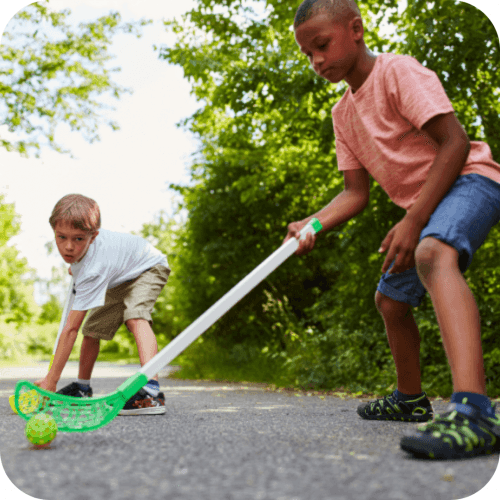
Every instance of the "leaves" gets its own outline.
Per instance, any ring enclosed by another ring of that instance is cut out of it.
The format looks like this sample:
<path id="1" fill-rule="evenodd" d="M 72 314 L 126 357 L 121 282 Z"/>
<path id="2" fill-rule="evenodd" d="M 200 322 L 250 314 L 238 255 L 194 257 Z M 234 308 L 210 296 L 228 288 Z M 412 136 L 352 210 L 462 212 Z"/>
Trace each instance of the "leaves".
<path id="1" fill-rule="evenodd" d="M 88 142 L 99 140 L 98 128 L 102 122 L 116 130 L 117 124 L 105 118 L 106 112 L 112 109 L 101 97 L 110 96 L 117 98 L 130 90 L 117 85 L 111 77 L 120 68 L 109 68 L 108 62 L 113 58 L 108 51 L 114 35 L 120 32 L 132 33 L 139 37 L 141 28 L 150 22 L 145 20 L 132 23 L 122 23 L 120 14 L 115 12 L 91 22 L 80 24 L 76 30 L 67 22 L 71 11 L 52 12 L 44 3 L 36 2 L 18 13 L 8 26 L 0 47 L 0 115 L 9 132 L 15 134 L 19 139 L 0 137 L 0 144 L 9 151 L 16 151 L 27 157 L 31 150 L 38 156 L 41 148 L 46 145 L 59 152 L 68 153 L 55 139 L 55 131 L 58 124 L 66 122 L 73 131 L 80 131 Z"/>
<path id="2" fill-rule="evenodd" d="M 17 248 L 8 245 L 9 240 L 20 231 L 19 217 L 13 204 L 4 203 L 5 196 L 0 193 L 0 316 L 3 321 L 21 323 L 29 321 L 34 315 L 36 307 L 32 298 L 32 270 L 28 268 L 26 259 L 20 257 Z"/>
<path id="3" fill-rule="evenodd" d="M 172 304 L 181 317 L 180 325 L 194 320 L 282 243 L 288 222 L 304 218 L 328 203 L 343 187 L 342 175 L 338 172 L 330 110 L 346 89 L 346 84 L 331 85 L 316 76 L 295 44 L 291 26 L 297 4 L 275 0 L 255 2 L 231 0 L 200 0 L 197 7 L 180 21 L 165 24 L 177 36 L 174 45 L 159 47 L 159 57 L 181 66 L 203 108 L 181 124 L 197 136 L 200 147 L 192 162 L 190 185 L 173 187 L 183 196 L 181 209 L 187 212 L 187 220 L 175 245 L 177 282 Z M 209 334 L 219 349 L 246 349 L 279 364 L 289 383 L 327 387 L 388 388 L 395 380 L 395 372 L 382 321 L 373 302 L 383 258 L 376 253 L 384 236 L 405 214 L 391 202 L 376 183 L 372 182 L 369 208 L 355 219 L 318 238 L 314 252 L 304 258 L 292 257 L 217 323 Z M 370 49 L 412 55 L 438 73 L 460 119 L 472 139 L 486 139 L 496 158 L 500 158 L 498 38 L 491 23 L 481 12 L 464 2 L 409 0 L 405 11 L 396 0 L 359 2 L 365 24 L 365 40 Z M 492 327 L 498 322 L 496 266 L 500 256 L 494 241 L 499 237 L 494 229 L 467 276 L 481 298 L 485 343 L 489 387 L 496 389 L 494 362 L 498 367 L 498 342 Z M 425 301 L 416 311 L 422 334 L 422 362 L 425 382 L 431 392 L 445 394 L 451 389 L 449 372 L 431 302 Z M 396 33 L 384 36 L 380 28 L 388 21 Z"/>

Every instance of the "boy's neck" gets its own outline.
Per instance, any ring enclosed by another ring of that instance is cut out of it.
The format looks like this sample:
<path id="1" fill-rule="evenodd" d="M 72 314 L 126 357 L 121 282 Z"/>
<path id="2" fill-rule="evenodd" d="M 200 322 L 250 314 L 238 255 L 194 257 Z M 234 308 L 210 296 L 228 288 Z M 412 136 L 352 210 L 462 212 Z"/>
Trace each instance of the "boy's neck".
<path id="1" fill-rule="evenodd" d="M 364 83 L 372 71 L 376 61 L 377 56 L 373 54 L 363 43 L 363 47 L 360 53 L 357 61 L 351 72 L 344 78 L 351 88 L 352 93 L 355 93 Z"/>

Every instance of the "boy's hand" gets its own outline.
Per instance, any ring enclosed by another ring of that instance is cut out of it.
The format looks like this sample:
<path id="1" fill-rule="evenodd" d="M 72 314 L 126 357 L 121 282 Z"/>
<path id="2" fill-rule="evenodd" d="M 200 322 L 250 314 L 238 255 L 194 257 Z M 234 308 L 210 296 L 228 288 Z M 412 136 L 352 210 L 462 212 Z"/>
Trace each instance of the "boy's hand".
<path id="1" fill-rule="evenodd" d="M 316 240 L 316 236 L 311 233 L 308 233 L 305 239 L 299 242 L 299 246 L 295 253 L 295 255 L 299 256 L 304 255 L 310 252 L 313 248 Z M 287 242 L 290 239 L 294 237 L 298 239 L 300 238 L 300 230 L 308 223 L 301 221 L 299 222 L 293 222 L 288 225 L 288 232 L 283 242 L 283 244 Z"/>
<path id="2" fill-rule="evenodd" d="M 57 384 L 57 383 L 51 381 L 46 377 L 43 379 L 41 379 L 33 383 L 37 386 L 41 388 L 52 392 L 56 392 Z"/>
<path id="3" fill-rule="evenodd" d="M 423 228 L 410 217 L 406 216 L 392 228 L 382 242 L 379 252 L 382 253 L 388 250 L 386 258 L 382 267 L 382 273 L 386 273 L 394 259 L 396 259 L 394 264 L 389 273 L 394 274 L 410 269 L 415 266 L 415 250 L 419 242 L 420 234 Z"/>

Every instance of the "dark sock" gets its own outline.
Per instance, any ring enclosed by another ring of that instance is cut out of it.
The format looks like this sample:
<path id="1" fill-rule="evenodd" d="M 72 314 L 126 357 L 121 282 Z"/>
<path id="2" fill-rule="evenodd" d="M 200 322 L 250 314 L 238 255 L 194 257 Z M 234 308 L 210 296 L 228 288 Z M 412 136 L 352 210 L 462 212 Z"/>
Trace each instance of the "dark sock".
<path id="1" fill-rule="evenodd" d="M 481 394 L 468 392 L 458 392 L 452 394 L 451 399 L 451 403 L 464 404 L 471 403 L 479 407 L 483 414 L 489 417 L 494 417 L 495 414 L 494 409 L 491 404 L 491 402 L 487 396 Z"/>
<path id="2" fill-rule="evenodd" d="M 152 379 L 148 381 L 148 383 L 144 386 L 144 390 L 154 397 L 157 397 L 160 389 L 159 382 L 153 379 Z"/>
<path id="3" fill-rule="evenodd" d="M 410 395 L 402 393 L 396 389 L 393 394 L 396 400 L 405 402 L 406 401 L 413 400 L 418 398 L 424 395 L 423 391 L 422 393 L 421 393 Z"/>

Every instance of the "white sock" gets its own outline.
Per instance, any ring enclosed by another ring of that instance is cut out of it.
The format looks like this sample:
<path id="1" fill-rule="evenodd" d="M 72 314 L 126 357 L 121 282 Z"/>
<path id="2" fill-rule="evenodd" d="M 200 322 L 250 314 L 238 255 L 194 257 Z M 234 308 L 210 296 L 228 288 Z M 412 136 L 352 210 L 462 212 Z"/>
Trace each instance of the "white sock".
<path id="1" fill-rule="evenodd" d="M 79 379 L 78 377 L 77 381 L 80 385 L 90 387 L 90 380 Z"/>

